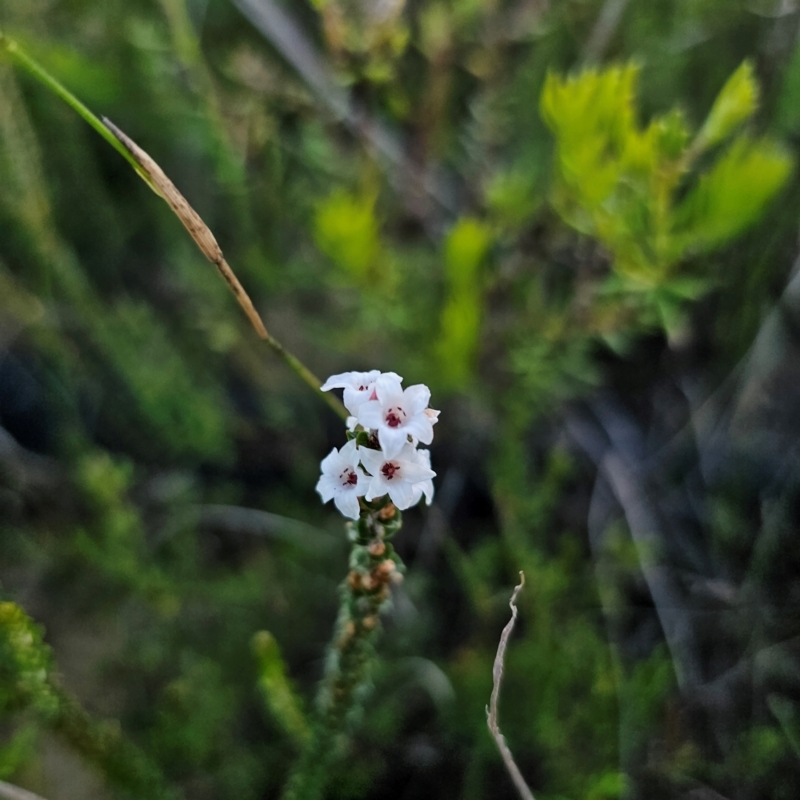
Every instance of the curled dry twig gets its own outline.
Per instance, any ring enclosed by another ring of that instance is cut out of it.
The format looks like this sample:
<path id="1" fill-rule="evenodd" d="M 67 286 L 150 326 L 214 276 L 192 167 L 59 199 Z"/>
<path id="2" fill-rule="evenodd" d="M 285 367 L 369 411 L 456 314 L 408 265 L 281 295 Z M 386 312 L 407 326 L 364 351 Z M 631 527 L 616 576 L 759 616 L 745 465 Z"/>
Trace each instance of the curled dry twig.
<path id="1" fill-rule="evenodd" d="M 534 796 L 527 785 L 499 728 L 498 702 L 504 670 L 505 655 L 509 639 L 514 628 L 518 612 L 516 600 L 525 583 L 524 573 L 520 571 L 520 582 L 515 588 L 509 603 L 512 613 L 512 617 L 502 631 L 493 667 L 493 688 L 489 704 L 486 709 L 487 717 L 487 724 L 492 735 L 495 740 L 506 767 L 521 797 L 525 800 L 535 800 Z"/>

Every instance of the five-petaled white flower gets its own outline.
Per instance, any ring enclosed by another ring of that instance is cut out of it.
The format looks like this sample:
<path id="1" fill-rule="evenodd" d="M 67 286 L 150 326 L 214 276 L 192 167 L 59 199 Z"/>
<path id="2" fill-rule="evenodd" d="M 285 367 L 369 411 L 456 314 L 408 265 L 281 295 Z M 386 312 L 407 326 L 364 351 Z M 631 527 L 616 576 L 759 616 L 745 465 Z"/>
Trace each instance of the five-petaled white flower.
<path id="1" fill-rule="evenodd" d="M 403 390 L 397 376 L 387 372 L 375 380 L 375 391 L 376 399 L 370 399 L 360 405 L 357 414 L 359 424 L 368 429 L 377 430 L 379 442 L 385 455 L 390 458 L 397 456 L 411 437 L 413 442 L 418 441 L 429 445 L 433 438 L 433 425 L 437 420 L 438 412 L 427 408 L 430 397 L 430 390 L 424 384 L 418 384 Z"/>
<path id="2" fill-rule="evenodd" d="M 371 475 L 369 486 L 365 497 L 368 501 L 388 494 L 391 500 L 398 509 L 403 510 L 417 502 L 427 487 L 425 484 L 436 475 L 430 468 L 423 465 L 414 447 L 410 444 L 406 443 L 393 458 L 389 458 L 381 451 L 363 448 L 359 450 L 361 461 L 364 467 Z M 420 486 L 419 492 L 414 491 Z"/>
<path id="3" fill-rule="evenodd" d="M 335 388 L 344 388 L 343 402 L 348 411 L 353 415 L 357 415 L 362 404 L 370 400 L 376 400 L 375 387 L 376 382 L 383 374 L 402 383 L 402 378 L 393 372 L 382 373 L 378 370 L 372 370 L 368 372 L 351 372 L 334 375 L 330 377 L 321 388 L 322 391 L 328 391 Z"/>
<path id="4" fill-rule="evenodd" d="M 337 451 L 335 447 L 321 463 L 322 474 L 315 488 L 325 503 L 333 499 L 336 506 L 343 515 L 352 519 L 358 519 L 360 511 L 358 497 L 363 496 L 367 491 L 370 481 L 359 466 L 360 458 L 364 451 L 357 449 L 355 440 L 351 440 Z"/>

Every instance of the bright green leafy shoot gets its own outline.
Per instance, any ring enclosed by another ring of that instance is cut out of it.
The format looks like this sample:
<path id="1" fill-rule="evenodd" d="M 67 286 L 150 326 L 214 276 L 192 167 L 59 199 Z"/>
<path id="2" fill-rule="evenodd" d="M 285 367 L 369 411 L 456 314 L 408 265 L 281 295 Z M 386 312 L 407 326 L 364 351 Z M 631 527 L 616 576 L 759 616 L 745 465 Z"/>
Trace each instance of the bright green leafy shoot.
<path id="1" fill-rule="evenodd" d="M 436 345 L 441 377 L 449 386 L 461 386 L 472 373 L 479 342 L 483 292 L 482 266 L 492 242 L 492 234 L 485 224 L 473 218 L 466 217 L 460 220 L 448 234 L 445 244 L 444 262 L 447 285 L 447 297 L 441 316 L 441 333 Z"/>
<path id="2" fill-rule="evenodd" d="M 372 194 L 361 196 L 337 189 L 318 205 L 314 223 L 315 241 L 320 250 L 356 281 L 363 282 L 377 269 L 381 248 L 378 223 L 375 213 L 375 198 Z"/>
<path id="3" fill-rule="evenodd" d="M 670 327 L 663 308 L 664 291 L 674 299 L 684 293 L 668 289 L 682 260 L 726 244 L 758 220 L 791 173 L 793 159 L 775 142 L 736 132 L 751 117 L 758 106 L 758 86 L 749 63 L 745 62 L 724 85 L 699 133 L 694 138 L 683 113 L 678 108 L 653 119 L 645 128 L 639 124 L 635 98 L 639 67 L 634 64 L 587 70 L 570 77 L 549 74 L 540 99 L 541 115 L 556 137 L 556 179 L 550 200 L 568 225 L 599 240 L 611 254 L 614 287 L 649 296 L 665 326 Z M 714 158 L 707 170 L 698 176 L 693 169 L 699 156 L 705 153 Z"/>

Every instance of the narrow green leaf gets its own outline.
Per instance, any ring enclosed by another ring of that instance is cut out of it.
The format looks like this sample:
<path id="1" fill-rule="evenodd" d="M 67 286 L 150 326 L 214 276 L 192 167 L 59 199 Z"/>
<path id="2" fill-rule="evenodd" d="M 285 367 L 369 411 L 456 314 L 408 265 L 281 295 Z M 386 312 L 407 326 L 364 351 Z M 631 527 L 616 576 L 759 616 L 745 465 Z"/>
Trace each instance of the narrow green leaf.
<path id="1" fill-rule="evenodd" d="M 780 146 L 768 140 L 757 140 L 741 137 L 735 141 L 706 174 L 701 177 L 697 185 L 676 210 L 674 231 L 681 251 L 707 251 L 728 241 L 759 219 L 766 209 L 768 203 L 785 183 L 793 167 L 793 160 Z"/>
<path id="2" fill-rule="evenodd" d="M 290 684 L 285 665 L 277 641 L 268 631 L 260 631 L 253 637 L 252 648 L 258 662 L 259 674 L 258 684 L 270 712 L 276 720 L 292 737 L 299 746 L 304 745 L 309 737 L 309 729 L 299 701 Z"/>
<path id="3" fill-rule="evenodd" d="M 730 77 L 718 95 L 710 112 L 698 136 L 695 151 L 716 145 L 732 134 L 737 127 L 754 113 L 758 105 L 759 95 L 759 88 L 754 76 L 752 64 L 746 60 Z"/>

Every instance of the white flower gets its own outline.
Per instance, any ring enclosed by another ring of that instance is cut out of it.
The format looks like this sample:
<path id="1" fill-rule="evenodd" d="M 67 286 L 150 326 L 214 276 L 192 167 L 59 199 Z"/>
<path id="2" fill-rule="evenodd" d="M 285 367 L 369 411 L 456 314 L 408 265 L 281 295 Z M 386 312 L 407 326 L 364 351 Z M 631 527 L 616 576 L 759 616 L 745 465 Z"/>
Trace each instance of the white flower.
<path id="1" fill-rule="evenodd" d="M 320 390 L 327 391 L 336 388 L 344 388 L 343 401 L 344 405 L 352 415 L 357 415 L 361 405 L 367 401 L 376 399 L 375 388 L 376 381 L 383 374 L 402 383 L 402 378 L 393 372 L 382 373 L 378 370 L 372 370 L 368 372 L 349 372 L 330 376 Z"/>
<path id="2" fill-rule="evenodd" d="M 325 503 L 333 499 L 336 506 L 343 515 L 353 519 L 358 519 L 360 511 L 358 497 L 363 496 L 368 488 L 370 480 L 358 465 L 361 453 L 357 448 L 355 440 L 351 440 L 338 451 L 334 447 L 331 452 L 321 463 L 322 474 L 315 488 Z"/>
<path id="3" fill-rule="evenodd" d="M 434 492 L 433 482 L 432 477 L 413 486 L 414 498 L 411 506 L 416 505 L 424 494 L 426 501 L 426 505 L 430 505 L 432 501 Z M 431 463 L 430 450 L 413 450 L 417 461 L 420 465 L 427 469 L 431 469 Z"/>
<path id="4" fill-rule="evenodd" d="M 376 399 L 370 399 L 360 405 L 357 414 L 359 423 L 365 428 L 377 430 L 380 443 L 384 453 L 390 458 L 396 456 L 408 441 L 408 436 L 425 444 L 430 444 L 433 437 L 433 425 L 437 420 L 438 412 L 427 408 L 430 397 L 430 391 L 427 386 L 420 384 L 409 387 L 403 390 L 397 377 L 388 372 L 375 381 L 375 391 Z"/>
<path id="5" fill-rule="evenodd" d="M 363 448 L 359 451 L 364 468 L 372 475 L 366 495 L 368 501 L 388 494 L 391 500 L 398 509 L 403 510 L 417 502 L 426 488 L 425 484 L 436 475 L 429 467 L 424 466 L 413 446 L 408 443 L 401 448 L 399 453 L 390 459 L 381 451 Z M 417 485 L 421 487 L 419 493 L 416 492 Z"/>

